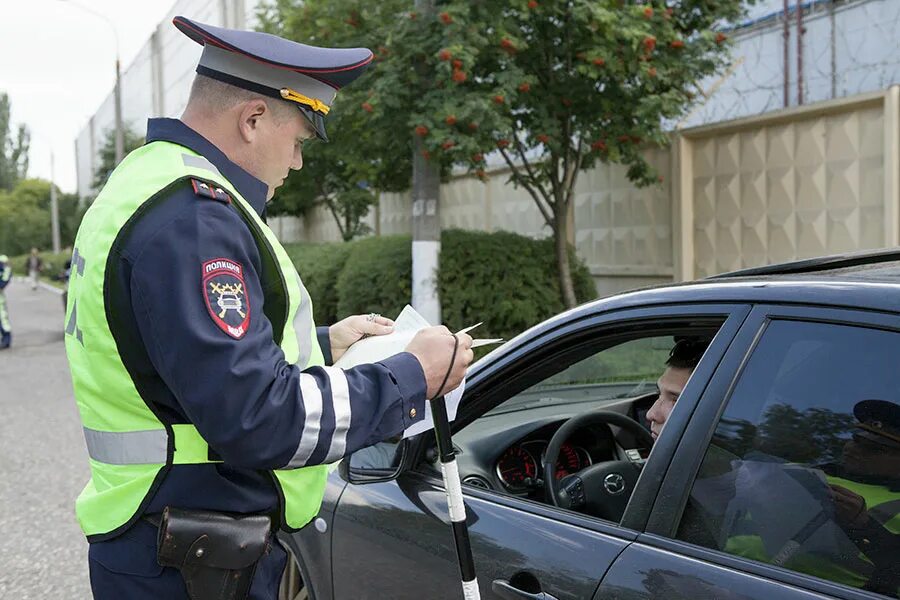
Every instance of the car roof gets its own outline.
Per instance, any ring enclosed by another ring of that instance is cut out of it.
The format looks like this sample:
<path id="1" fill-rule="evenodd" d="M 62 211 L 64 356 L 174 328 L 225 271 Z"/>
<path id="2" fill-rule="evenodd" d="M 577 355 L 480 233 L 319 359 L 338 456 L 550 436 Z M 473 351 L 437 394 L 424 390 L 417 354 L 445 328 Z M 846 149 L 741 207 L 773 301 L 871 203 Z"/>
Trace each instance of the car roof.
<path id="1" fill-rule="evenodd" d="M 862 309 L 900 313 L 900 251 L 881 251 L 831 256 L 733 272 L 695 281 L 660 285 L 626 292 L 592 301 L 560 314 L 525 332 L 524 337 L 529 337 L 542 331 L 608 311 L 672 304 L 724 303 L 787 304 Z"/>

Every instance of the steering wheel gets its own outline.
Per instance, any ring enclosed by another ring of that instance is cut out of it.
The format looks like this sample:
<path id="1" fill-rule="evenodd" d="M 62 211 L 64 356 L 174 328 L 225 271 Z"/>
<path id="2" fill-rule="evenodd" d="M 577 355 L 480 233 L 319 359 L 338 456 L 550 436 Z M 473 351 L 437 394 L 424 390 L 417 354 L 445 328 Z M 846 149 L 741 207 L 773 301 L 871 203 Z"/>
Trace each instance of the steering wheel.
<path id="1" fill-rule="evenodd" d="M 576 430 L 595 424 L 610 424 L 618 426 L 634 434 L 638 442 L 648 448 L 653 445 L 653 438 L 638 422 L 623 414 L 602 410 L 583 413 L 573 417 L 563 424 L 552 437 L 546 450 L 543 465 L 545 490 L 549 501 L 555 506 L 577 510 L 611 521 L 619 522 L 639 476 L 641 467 L 639 461 L 629 460 L 616 460 L 599 462 L 576 473 L 568 475 L 557 482 L 556 475 L 556 465 L 562 445 Z"/>

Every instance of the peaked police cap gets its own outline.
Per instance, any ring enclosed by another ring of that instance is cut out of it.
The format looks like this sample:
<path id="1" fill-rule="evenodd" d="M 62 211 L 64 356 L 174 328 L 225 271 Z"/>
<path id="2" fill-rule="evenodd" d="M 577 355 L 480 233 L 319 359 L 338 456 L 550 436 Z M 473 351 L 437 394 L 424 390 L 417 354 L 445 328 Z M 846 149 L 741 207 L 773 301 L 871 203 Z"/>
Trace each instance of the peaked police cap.
<path id="1" fill-rule="evenodd" d="M 877 443 L 894 447 L 900 447 L 900 405 L 884 400 L 873 399 L 859 402 L 854 406 L 854 415 L 858 422 L 855 427 L 862 430 L 861 436 Z"/>
<path id="2" fill-rule="evenodd" d="M 263 32 L 234 30 L 202 24 L 178 15 L 172 22 L 179 30 L 204 47 L 196 73 L 269 97 L 276 98 L 296 104 L 313 126 L 319 138 L 326 142 L 325 119 L 339 90 L 361 76 L 373 59 L 373 53 L 367 48 L 324 48 L 306 45 Z"/>

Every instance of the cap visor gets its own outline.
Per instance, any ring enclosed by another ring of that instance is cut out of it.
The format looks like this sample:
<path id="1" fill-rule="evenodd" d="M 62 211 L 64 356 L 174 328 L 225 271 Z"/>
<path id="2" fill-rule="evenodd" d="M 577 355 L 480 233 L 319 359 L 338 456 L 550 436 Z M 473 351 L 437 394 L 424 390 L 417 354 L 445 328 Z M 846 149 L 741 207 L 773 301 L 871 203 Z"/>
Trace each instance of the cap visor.
<path id="1" fill-rule="evenodd" d="M 324 142 L 329 142 L 325 128 L 325 121 L 322 115 L 303 106 L 298 105 L 298 107 L 301 112 L 307 119 L 314 129 L 318 138 Z"/>
<path id="2" fill-rule="evenodd" d="M 858 430 L 854 433 L 854 437 L 861 438 L 880 446 L 884 446 L 894 448 L 900 448 L 900 439 L 896 436 L 880 431 L 874 430 L 863 424 L 856 424 L 854 428 Z"/>

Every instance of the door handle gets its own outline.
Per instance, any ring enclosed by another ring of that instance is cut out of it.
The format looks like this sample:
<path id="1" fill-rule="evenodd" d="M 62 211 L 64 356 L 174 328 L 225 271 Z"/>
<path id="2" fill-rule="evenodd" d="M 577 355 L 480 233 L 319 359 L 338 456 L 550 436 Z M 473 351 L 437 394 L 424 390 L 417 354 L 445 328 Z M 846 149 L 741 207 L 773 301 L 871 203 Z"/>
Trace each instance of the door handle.
<path id="1" fill-rule="evenodd" d="M 558 600 L 557 598 L 544 592 L 530 593 L 515 587 L 506 580 L 497 579 L 492 582 L 492 590 L 497 596 L 506 600 Z"/>

